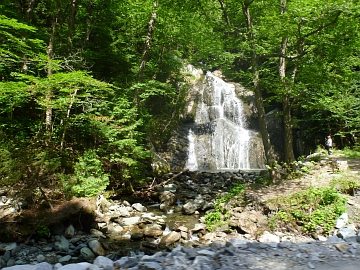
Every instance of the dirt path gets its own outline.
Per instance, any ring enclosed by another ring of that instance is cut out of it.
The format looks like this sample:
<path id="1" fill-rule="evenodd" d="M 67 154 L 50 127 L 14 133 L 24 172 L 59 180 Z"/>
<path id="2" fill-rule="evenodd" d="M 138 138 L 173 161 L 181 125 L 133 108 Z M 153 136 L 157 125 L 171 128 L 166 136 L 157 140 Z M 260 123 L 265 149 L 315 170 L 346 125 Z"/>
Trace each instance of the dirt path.
<path id="1" fill-rule="evenodd" d="M 280 183 L 254 190 L 248 190 L 246 193 L 248 198 L 261 204 L 261 205 L 265 205 L 268 200 L 281 196 L 288 195 L 308 188 L 311 186 L 315 187 L 328 186 L 336 178 L 349 179 L 351 178 L 360 180 L 360 160 L 356 159 L 350 159 L 335 155 L 328 158 L 321 159 L 310 172 L 299 179 L 282 180 Z M 360 226 L 360 196 L 352 196 L 348 195 L 348 201 L 349 217 L 353 222 L 358 221 Z M 332 164 L 337 162 L 346 168 L 341 173 L 334 171 Z"/>

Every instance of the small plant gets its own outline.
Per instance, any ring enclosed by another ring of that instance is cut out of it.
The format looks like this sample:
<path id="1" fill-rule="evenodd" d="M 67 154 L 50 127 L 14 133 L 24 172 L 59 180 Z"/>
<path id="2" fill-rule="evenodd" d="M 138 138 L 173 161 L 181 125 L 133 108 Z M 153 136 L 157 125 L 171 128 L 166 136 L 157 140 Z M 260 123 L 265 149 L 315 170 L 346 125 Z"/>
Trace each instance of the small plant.
<path id="1" fill-rule="evenodd" d="M 44 225 L 39 225 L 37 230 L 36 231 L 36 235 L 40 238 L 48 237 L 50 233 L 50 231 L 48 227 Z"/>
<path id="2" fill-rule="evenodd" d="M 216 229 L 217 227 L 222 225 L 226 223 L 220 219 L 222 219 L 222 214 L 217 210 L 213 211 L 215 212 L 210 212 L 205 214 L 205 219 L 207 227 L 210 231 L 212 231 Z"/>
<path id="3" fill-rule="evenodd" d="M 109 175 L 104 173 L 103 165 L 101 161 L 95 151 L 91 149 L 84 152 L 84 156 L 80 157 L 78 161 L 75 165 L 75 176 L 68 178 L 63 178 L 64 187 L 71 190 L 71 192 L 77 196 L 84 196 L 88 197 L 96 195 L 105 190 L 109 183 Z"/>
<path id="4" fill-rule="evenodd" d="M 345 194 L 349 194 L 354 196 L 356 192 L 356 190 L 360 188 L 360 181 L 359 179 L 354 177 L 354 176 L 345 175 L 339 178 L 335 178 L 331 183 L 331 184 L 334 188 L 340 192 Z"/>
<path id="5" fill-rule="evenodd" d="M 228 214 L 225 208 L 225 204 L 231 199 L 239 195 L 245 191 L 246 185 L 242 184 L 238 184 L 234 186 L 233 186 L 228 193 L 224 196 L 219 197 L 215 200 L 214 205 L 214 211 L 206 213 L 205 216 L 206 225 L 210 231 L 214 230 L 217 227 L 226 224 L 226 219 L 228 218 Z"/>
<path id="6" fill-rule="evenodd" d="M 310 187 L 309 189 L 287 196 L 281 197 L 276 199 L 279 210 L 276 216 L 278 221 L 288 224 L 295 223 L 303 228 L 304 232 L 310 233 L 314 232 L 317 227 L 322 227 L 324 233 L 328 233 L 335 225 L 336 218 L 346 211 L 346 200 L 335 188 L 331 187 L 314 188 Z"/>

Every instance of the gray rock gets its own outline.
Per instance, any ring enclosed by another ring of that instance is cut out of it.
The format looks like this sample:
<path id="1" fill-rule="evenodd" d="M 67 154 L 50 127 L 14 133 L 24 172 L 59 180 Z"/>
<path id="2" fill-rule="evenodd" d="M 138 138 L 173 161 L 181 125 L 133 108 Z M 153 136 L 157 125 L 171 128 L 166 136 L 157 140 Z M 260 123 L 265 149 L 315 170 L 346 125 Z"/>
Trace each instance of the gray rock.
<path id="1" fill-rule="evenodd" d="M 71 255 L 67 255 L 65 256 L 60 258 L 58 261 L 60 263 L 68 262 L 72 259 Z"/>
<path id="2" fill-rule="evenodd" d="M 147 210 L 147 208 L 141 204 L 139 203 L 134 203 L 132 206 L 133 208 L 140 212 L 146 212 Z"/>
<path id="3" fill-rule="evenodd" d="M 336 221 L 335 229 L 336 228 L 342 228 L 346 227 L 349 223 L 347 222 L 349 222 L 348 215 L 347 213 L 343 213 Z"/>
<path id="4" fill-rule="evenodd" d="M 13 265 L 15 266 L 5 267 L 1 269 L 3 270 L 35 270 L 35 266 L 33 265 Z"/>
<path id="5" fill-rule="evenodd" d="M 60 236 L 57 240 L 54 245 L 56 250 L 66 252 L 70 251 L 69 250 L 69 242 L 64 236 Z"/>
<path id="6" fill-rule="evenodd" d="M 99 256 L 94 260 L 93 264 L 98 266 L 99 268 L 106 269 L 113 269 L 114 266 L 114 262 L 110 259 L 103 256 Z"/>
<path id="7" fill-rule="evenodd" d="M 73 237 L 75 233 L 75 227 L 74 229 L 73 225 L 69 225 L 65 230 L 65 234 L 64 232 L 65 237 L 69 239 Z"/>
<path id="8" fill-rule="evenodd" d="M 104 256 L 106 253 L 101 243 L 96 239 L 89 241 L 88 245 L 89 247 L 94 253 L 95 254 L 99 256 Z"/>
<path id="9" fill-rule="evenodd" d="M 182 206 L 182 211 L 183 213 L 188 215 L 193 214 L 194 214 L 197 209 L 198 211 L 198 205 L 193 202 L 195 201 L 190 201 L 188 202 Z"/>
<path id="10" fill-rule="evenodd" d="M 263 233 L 264 234 L 260 236 L 259 241 L 260 242 L 268 242 L 279 243 L 280 241 L 280 240 L 279 236 L 272 234 L 266 231 Z"/>
<path id="11" fill-rule="evenodd" d="M 92 250 L 86 247 L 85 247 L 80 250 L 80 252 L 81 256 L 87 261 L 92 261 L 94 260 L 96 256 L 95 255 L 92 251 Z"/>
<path id="12" fill-rule="evenodd" d="M 117 210 L 119 216 L 122 217 L 130 217 L 130 213 L 126 207 L 119 207 Z"/>
<path id="13" fill-rule="evenodd" d="M 169 206 L 173 205 L 175 203 L 176 199 L 176 195 L 170 191 L 164 191 L 160 196 L 159 198 L 161 202 Z"/>
<path id="14" fill-rule="evenodd" d="M 351 237 L 355 237 L 356 235 L 356 233 L 354 229 L 352 228 L 340 228 L 338 231 L 337 236 L 343 239 L 345 239 Z"/>
<path id="15" fill-rule="evenodd" d="M 132 226 L 138 224 L 139 220 L 140 222 L 140 217 L 138 216 L 134 216 L 136 217 L 132 217 L 120 219 L 119 220 L 120 225 L 125 226 Z"/>
<path id="16" fill-rule="evenodd" d="M 164 248 L 169 246 L 173 244 L 180 239 L 181 236 L 180 233 L 172 231 L 173 232 L 171 232 L 163 237 L 160 241 L 159 246 L 160 248 Z"/>
<path id="17" fill-rule="evenodd" d="M 40 263 L 45 261 L 45 256 L 41 254 L 39 254 L 36 258 L 37 262 L 39 262 Z"/>
<path id="18" fill-rule="evenodd" d="M 15 242 L 11 242 L 9 243 L 0 243 L 0 252 L 11 251 L 17 247 L 17 244 Z"/>
<path id="19" fill-rule="evenodd" d="M 99 270 L 100 268 L 98 266 L 90 264 L 90 263 L 83 262 L 81 263 L 73 264 L 69 264 L 61 267 L 56 270 Z"/>
<path id="20" fill-rule="evenodd" d="M 53 266 L 50 264 L 46 262 L 43 262 L 35 265 L 35 269 L 33 270 L 53 270 Z"/>

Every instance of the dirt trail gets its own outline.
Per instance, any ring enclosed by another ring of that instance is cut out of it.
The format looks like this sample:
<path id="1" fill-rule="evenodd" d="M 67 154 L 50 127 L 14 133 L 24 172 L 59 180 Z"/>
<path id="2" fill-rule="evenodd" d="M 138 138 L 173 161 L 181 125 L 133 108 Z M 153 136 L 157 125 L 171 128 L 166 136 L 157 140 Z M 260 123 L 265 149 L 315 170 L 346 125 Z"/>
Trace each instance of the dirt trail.
<path id="1" fill-rule="evenodd" d="M 333 155 L 328 158 L 322 159 L 319 164 L 315 165 L 314 169 L 310 173 L 305 175 L 298 179 L 282 180 L 280 183 L 254 190 L 254 189 L 246 191 L 247 197 L 253 201 L 257 201 L 261 205 L 265 205 L 268 200 L 281 196 L 288 195 L 308 188 L 311 186 L 316 187 L 329 186 L 333 179 L 339 177 L 345 178 L 350 177 L 356 178 L 360 180 L 360 160 L 347 158 L 337 155 Z M 358 221 L 360 226 L 360 195 L 352 196 L 348 195 L 348 200 L 349 218 L 353 221 Z M 334 172 L 331 163 L 337 161 L 343 164 L 347 164 L 347 169 L 340 173 Z"/>

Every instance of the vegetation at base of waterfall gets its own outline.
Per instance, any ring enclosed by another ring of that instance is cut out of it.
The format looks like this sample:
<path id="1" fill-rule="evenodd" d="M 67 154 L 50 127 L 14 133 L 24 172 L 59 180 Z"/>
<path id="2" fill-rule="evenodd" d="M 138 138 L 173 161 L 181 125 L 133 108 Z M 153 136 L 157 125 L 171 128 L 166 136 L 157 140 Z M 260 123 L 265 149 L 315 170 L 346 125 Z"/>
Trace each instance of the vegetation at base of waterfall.
<path id="1" fill-rule="evenodd" d="M 360 145 L 356 145 L 350 148 L 351 147 L 345 147 L 341 152 L 345 157 L 355 159 L 360 159 Z"/>
<path id="2" fill-rule="evenodd" d="M 312 186 L 305 190 L 285 196 L 280 196 L 267 202 L 278 210 L 274 213 L 271 213 L 268 218 L 268 222 L 270 229 L 274 230 L 286 227 L 291 231 L 296 231 L 305 233 L 311 235 L 315 233 L 318 235 L 328 235 L 334 227 L 337 219 L 340 215 L 347 211 L 347 195 L 354 196 L 356 191 L 360 188 L 360 181 L 359 177 L 346 173 L 342 172 L 340 176 L 333 179 L 329 186 L 320 187 L 316 188 Z"/>
<path id="3" fill-rule="evenodd" d="M 242 184 L 235 184 L 230 190 L 230 191 L 218 196 L 218 197 L 214 202 L 214 209 L 207 212 L 206 211 L 205 218 L 206 224 L 209 231 L 213 231 L 214 230 L 218 227 L 223 225 L 226 224 L 226 221 L 229 217 L 228 212 L 227 214 L 226 204 L 232 199 L 239 196 L 240 195 L 245 191 L 246 187 L 246 185 Z"/>

